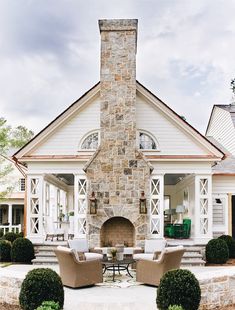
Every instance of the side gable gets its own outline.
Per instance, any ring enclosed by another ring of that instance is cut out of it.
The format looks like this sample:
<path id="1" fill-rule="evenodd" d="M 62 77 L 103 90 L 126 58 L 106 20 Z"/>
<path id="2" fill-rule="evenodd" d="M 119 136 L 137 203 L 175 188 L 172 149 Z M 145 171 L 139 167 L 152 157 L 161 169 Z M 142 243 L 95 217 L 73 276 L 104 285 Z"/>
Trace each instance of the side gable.
<path id="1" fill-rule="evenodd" d="M 231 153 L 235 155 L 235 130 L 234 123 L 233 119 L 231 115 L 231 106 L 229 105 L 214 105 L 208 124 L 206 132 L 206 135 L 212 137 L 216 140 Z"/>
<path id="2" fill-rule="evenodd" d="M 158 141 L 160 146 L 161 155 L 201 155 L 219 159 L 223 157 L 224 153 L 195 129 L 162 101 L 137 81 L 137 95 L 139 92 L 139 101 L 137 98 L 137 108 L 139 105 L 139 115 L 137 121 L 138 127 L 145 127 L 141 129 L 151 130 L 157 139 L 162 139 L 165 141 Z M 149 107 L 143 107 L 143 101 L 149 103 Z M 156 112 L 153 119 L 153 112 L 154 108 Z M 141 125 L 141 117 L 142 119 L 142 125 Z"/>

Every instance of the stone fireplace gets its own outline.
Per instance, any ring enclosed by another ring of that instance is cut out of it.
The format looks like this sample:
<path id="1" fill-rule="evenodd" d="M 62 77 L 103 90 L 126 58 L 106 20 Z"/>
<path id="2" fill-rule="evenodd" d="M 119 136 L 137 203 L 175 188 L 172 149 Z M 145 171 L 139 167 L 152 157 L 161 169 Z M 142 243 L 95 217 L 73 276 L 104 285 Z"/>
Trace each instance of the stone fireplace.
<path id="1" fill-rule="evenodd" d="M 100 81 L 100 117 L 101 121 L 100 126 L 100 146 L 84 169 L 86 173 L 88 182 L 88 193 L 94 192 L 97 199 L 97 215 L 92 215 L 88 214 L 87 219 L 89 240 L 91 246 L 100 246 L 100 230 L 105 221 L 113 217 L 124 218 L 130 221 L 135 228 L 134 231 L 133 243 L 140 244 L 147 236 L 148 226 L 149 220 L 147 215 L 140 215 L 139 210 L 139 201 L 142 190 L 148 198 L 149 192 L 149 184 L 151 167 L 137 147 L 136 108 L 136 55 L 137 33 L 137 20 L 100 20 L 99 24 L 101 36 L 101 58 Z"/>
<path id="2" fill-rule="evenodd" d="M 110 246 L 114 246 L 118 244 L 123 244 L 126 246 L 133 247 L 135 244 L 135 229 L 133 225 L 128 219 L 122 217 L 116 216 L 118 217 L 113 217 L 107 220 L 102 226 L 100 232 L 100 246 L 103 247 Z"/>

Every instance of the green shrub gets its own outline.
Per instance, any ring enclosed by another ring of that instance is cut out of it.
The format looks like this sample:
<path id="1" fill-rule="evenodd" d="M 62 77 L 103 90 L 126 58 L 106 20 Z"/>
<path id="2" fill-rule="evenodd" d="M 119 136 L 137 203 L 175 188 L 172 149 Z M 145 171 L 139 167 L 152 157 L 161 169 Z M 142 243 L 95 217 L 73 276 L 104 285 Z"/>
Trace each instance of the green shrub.
<path id="1" fill-rule="evenodd" d="M 11 257 L 13 262 L 30 263 L 31 263 L 31 261 L 34 257 L 34 249 L 33 245 L 31 241 L 25 238 L 18 238 L 13 242 L 11 252 Z"/>
<path id="2" fill-rule="evenodd" d="M 229 251 L 229 256 L 231 259 L 232 255 L 232 250 L 231 248 L 233 244 L 233 240 L 235 240 L 229 235 L 222 235 L 217 239 L 221 239 L 225 241 L 228 247 Z"/>
<path id="3" fill-rule="evenodd" d="M 44 301 L 41 306 L 36 309 L 37 310 L 60 310 L 60 307 L 58 302 L 50 301 Z"/>
<path id="4" fill-rule="evenodd" d="M 4 262 L 8 262 L 11 261 L 11 243 L 9 241 L 5 240 L 0 240 L 0 261 Z"/>
<path id="5" fill-rule="evenodd" d="M 168 310 L 168 306 L 175 305 L 181 306 L 185 309 L 189 310 L 197 310 L 199 306 L 201 297 L 201 292 L 198 280 L 195 277 L 189 270 L 178 269 L 174 270 L 171 270 L 165 273 L 161 279 L 160 284 L 157 290 L 157 305 L 160 310 Z"/>
<path id="6" fill-rule="evenodd" d="M 23 232 L 19 232 L 18 234 L 17 232 L 17 238 L 23 238 L 24 236 Z"/>
<path id="7" fill-rule="evenodd" d="M 228 252 L 230 252 L 230 256 L 231 258 L 235 258 L 235 240 L 233 239 L 230 247 L 230 251 Z"/>
<path id="8" fill-rule="evenodd" d="M 4 234 L 4 233 L 3 229 L 0 229 L 0 238 L 2 238 Z"/>
<path id="9" fill-rule="evenodd" d="M 217 238 L 219 239 L 213 239 L 208 242 L 206 246 L 206 261 L 209 263 L 218 264 L 222 264 L 226 262 L 229 258 L 229 250 L 227 244 L 224 240 Z"/>
<path id="10" fill-rule="evenodd" d="M 3 239 L 10 241 L 12 244 L 17 238 L 17 234 L 13 232 L 7 232 L 3 237 Z"/>
<path id="11" fill-rule="evenodd" d="M 173 306 L 169 306 L 168 309 L 169 310 L 184 310 L 182 306 L 174 305 Z"/>
<path id="12" fill-rule="evenodd" d="M 61 279 L 57 273 L 51 269 L 47 268 L 38 268 L 28 272 L 22 284 L 20 293 L 19 298 L 20 305 L 23 310 L 34 310 L 41 305 L 43 301 L 53 301 L 59 303 L 59 309 L 63 309 L 64 299 L 64 292 L 63 285 Z"/>

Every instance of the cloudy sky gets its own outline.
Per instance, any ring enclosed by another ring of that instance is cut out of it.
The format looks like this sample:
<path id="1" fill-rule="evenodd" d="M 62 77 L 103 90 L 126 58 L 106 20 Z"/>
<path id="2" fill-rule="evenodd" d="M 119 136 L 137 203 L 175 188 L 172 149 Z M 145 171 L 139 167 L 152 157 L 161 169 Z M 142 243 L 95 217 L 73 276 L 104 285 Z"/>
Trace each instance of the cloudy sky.
<path id="1" fill-rule="evenodd" d="M 230 81 L 235 75 L 235 0 L 96 0 L 40 0 L 0 0 L 0 116 L 5 117 L 11 125 L 22 124 L 37 132 L 92 86 L 99 80 L 99 61 L 100 39 L 97 20 L 104 18 L 139 18 L 138 32 L 137 79 L 165 102 L 178 113 L 185 116 L 188 122 L 204 133 L 212 106 L 217 103 L 230 103 L 232 96 L 230 88 Z"/>

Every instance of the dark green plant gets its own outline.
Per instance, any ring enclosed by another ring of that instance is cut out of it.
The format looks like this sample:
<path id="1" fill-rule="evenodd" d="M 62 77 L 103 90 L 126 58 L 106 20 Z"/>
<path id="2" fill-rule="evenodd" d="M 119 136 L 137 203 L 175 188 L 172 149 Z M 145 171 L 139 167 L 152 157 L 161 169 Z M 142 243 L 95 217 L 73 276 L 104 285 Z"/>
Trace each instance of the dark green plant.
<path id="1" fill-rule="evenodd" d="M 230 248 L 230 252 L 229 250 L 230 256 L 231 258 L 235 258 L 235 241 L 233 238 Z"/>
<path id="2" fill-rule="evenodd" d="M 50 301 L 44 301 L 41 306 L 36 309 L 37 310 L 60 310 L 60 306 L 58 302 Z"/>
<path id="3" fill-rule="evenodd" d="M 17 232 L 17 238 L 23 238 L 24 236 L 23 232 L 19 232 L 18 234 Z"/>
<path id="4" fill-rule="evenodd" d="M 9 241 L 5 240 L 0 240 L 0 261 L 4 262 L 8 262 L 11 261 L 11 243 Z"/>
<path id="5" fill-rule="evenodd" d="M 183 309 L 192 310 L 197 310 L 199 307 L 201 296 L 201 292 L 198 280 L 196 278 L 193 273 L 188 270 L 178 269 L 174 269 L 176 270 L 171 270 L 165 273 L 161 279 L 160 284 L 157 290 L 157 303 L 158 309 L 163 310 L 168 310 L 168 307 L 174 305 L 182 306 Z"/>
<path id="6" fill-rule="evenodd" d="M 17 235 L 16 233 L 12 232 L 8 232 L 3 236 L 3 240 L 4 239 L 11 242 L 12 243 L 16 240 L 18 236 Z"/>
<path id="7" fill-rule="evenodd" d="M 233 240 L 232 236 L 228 235 L 222 235 L 218 238 L 224 240 L 226 243 L 228 247 L 229 251 L 229 256 L 231 259 L 232 255 L 232 249 L 231 249 L 233 242 L 234 238 Z"/>
<path id="8" fill-rule="evenodd" d="M 213 239 L 208 242 L 206 246 L 206 261 L 209 263 L 217 264 L 221 264 L 226 263 L 229 258 L 229 250 L 227 244 L 224 240 L 217 238 L 219 239 Z"/>
<path id="9" fill-rule="evenodd" d="M 173 306 L 169 306 L 168 309 L 169 310 L 184 310 L 182 306 L 174 305 Z"/>
<path id="10" fill-rule="evenodd" d="M 3 229 L 0 229 L 0 238 L 2 238 L 4 234 Z"/>
<path id="11" fill-rule="evenodd" d="M 32 242 L 26 238 L 18 238 L 13 242 L 11 252 L 11 257 L 13 262 L 30 263 L 31 263 L 31 260 L 35 257 L 34 254 L 34 248 Z"/>
<path id="12" fill-rule="evenodd" d="M 47 268 L 38 268 L 28 272 L 22 284 L 20 293 L 19 297 L 19 301 L 20 305 L 23 310 L 34 310 L 41 305 L 42 305 L 43 301 L 53 301 L 59 303 L 59 309 L 63 309 L 64 299 L 64 292 L 63 285 L 61 279 L 57 273 L 51 269 Z"/>

